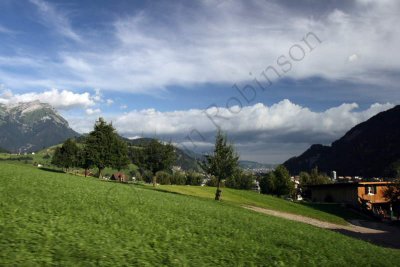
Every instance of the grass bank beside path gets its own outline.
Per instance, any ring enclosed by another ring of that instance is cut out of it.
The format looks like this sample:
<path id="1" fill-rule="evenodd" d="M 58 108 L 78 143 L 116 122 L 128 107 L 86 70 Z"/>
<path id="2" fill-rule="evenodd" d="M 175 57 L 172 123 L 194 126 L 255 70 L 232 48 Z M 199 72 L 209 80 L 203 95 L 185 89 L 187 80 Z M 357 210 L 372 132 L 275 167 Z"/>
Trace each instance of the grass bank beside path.
<path id="1" fill-rule="evenodd" d="M 328 222 L 344 225 L 348 224 L 347 220 L 365 218 L 360 215 L 345 208 L 338 204 L 320 204 L 308 203 L 294 202 L 268 195 L 259 194 L 253 191 L 239 190 L 227 188 L 222 188 L 222 201 L 238 205 L 253 206 L 285 212 L 304 216 Z M 158 185 L 155 190 L 160 190 L 204 198 L 214 199 L 216 188 L 212 187 L 167 185 Z"/>
<path id="2" fill-rule="evenodd" d="M 395 266 L 399 264 L 400 251 L 380 247 L 330 231 L 299 223 L 250 211 L 238 206 L 191 196 L 149 190 L 139 186 L 100 181 L 95 178 L 83 177 L 54 172 L 44 171 L 34 167 L 0 162 L 0 266 Z M 232 198 L 239 198 L 241 193 L 237 192 L 238 195 L 232 194 Z"/>

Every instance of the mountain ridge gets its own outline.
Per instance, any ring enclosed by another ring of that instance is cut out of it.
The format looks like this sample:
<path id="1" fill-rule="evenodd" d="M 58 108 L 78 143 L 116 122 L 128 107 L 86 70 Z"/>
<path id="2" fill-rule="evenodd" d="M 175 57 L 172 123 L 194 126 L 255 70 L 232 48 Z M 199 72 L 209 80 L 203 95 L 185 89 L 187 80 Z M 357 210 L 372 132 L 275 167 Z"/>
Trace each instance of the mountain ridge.
<path id="1" fill-rule="evenodd" d="M 313 145 L 298 157 L 294 157 L 286 161 L 284 164 L 292 174 L 297 174 L 301 171 L 310 171 L 313 167 L 318 167 L 320 171 L 328 173 L 335 171 L 342 176 L 353 176 L 374 177 L 393 176 L 391 166 L 395 166 L 400 161 L 400 123 L 400 105 L 383 112 L 379 113 L 368 120 L 355 126 L 339 139 L 333 142 L 331 146 L 317 145 Z"/>
<path id="2" fill-rule="evenodd" d="M 68 138 L 79 136 L 79 134 L 70 128 L 68 122 L 49 104 L 37 100 L 29 102 L 16 103 L 10 105 L 0 104 L 0 147 L 14 153 L 25 152 L 30 152 L 38 150 L 44 147 L 48 147 L 62 142 Z"/>

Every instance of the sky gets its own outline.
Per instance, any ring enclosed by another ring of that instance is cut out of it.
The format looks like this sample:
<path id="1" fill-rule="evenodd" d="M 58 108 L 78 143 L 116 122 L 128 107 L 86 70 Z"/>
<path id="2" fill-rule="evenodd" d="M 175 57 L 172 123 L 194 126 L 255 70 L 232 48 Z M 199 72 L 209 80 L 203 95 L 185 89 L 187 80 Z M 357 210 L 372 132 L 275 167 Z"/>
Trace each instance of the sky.
<path id="1" fill-rule="evenodd" d="M 400 59 L 400 2 L 393 0 L 329 0 L 271 1 L 261 0 L 145 1 L 117 0 L 111 1 L 67 0 L 0 0 L 0 103 L 8 104 L 38 100 L 52 104 L 68 121 L 71 127 L 79 133 L 88 133 L 99 116 L 112 122 L 118 133 L 128 138 L 153 137 L 172 142 L 185 149 L 201 154 L 212 149 L 217 129 L 226 132 L 242 159 L 268 163 L 280 163 L 303 152 L 312 144 L 319 143 L 328 145 L 357 124 L 400 103 Z"/>

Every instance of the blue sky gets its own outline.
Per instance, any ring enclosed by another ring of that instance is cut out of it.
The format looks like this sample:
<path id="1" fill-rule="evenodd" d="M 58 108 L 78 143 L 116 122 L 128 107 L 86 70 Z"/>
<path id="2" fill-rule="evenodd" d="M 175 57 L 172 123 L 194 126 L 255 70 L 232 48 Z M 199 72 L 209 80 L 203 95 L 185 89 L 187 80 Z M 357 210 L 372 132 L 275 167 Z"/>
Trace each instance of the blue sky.
<path id="1" fill-rule="evenodd" d="M 235 144 L 242 158 L 262 162 L 279 163 L 304 151 L 312 143 L 329 144 L 356 124 L 399 103 L 400 40 L 399 19 L 400 4 L 396 1 L 385 0 L 381 1 L 358 0 L 350 1 L 258 1 L 205 0 L 201 1 L 122 1 L 0 0 L 0 103 L 7 104 L 38 99 L 53 105 L 68 119 L 72 128 L 80 132 L 89 132 L 95 120 L 100 116 L 112 121 L 118 132 L 127 137 L 154 136 L 175 142 L 179 145 L 198 152 L 208 151 L 212 146 L 216 126 L 221 127 Z"/>

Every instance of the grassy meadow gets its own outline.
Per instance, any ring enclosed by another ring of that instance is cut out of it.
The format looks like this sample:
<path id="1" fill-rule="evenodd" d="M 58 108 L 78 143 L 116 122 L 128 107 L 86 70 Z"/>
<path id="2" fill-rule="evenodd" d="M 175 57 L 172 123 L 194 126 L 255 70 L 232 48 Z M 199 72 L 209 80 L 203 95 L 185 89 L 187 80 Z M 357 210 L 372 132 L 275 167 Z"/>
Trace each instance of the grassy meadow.
<path id="1" fill-rule="evenodd" d="M 25 155 L 21 155 L 5 153 L 0 153 L 0 161 L 9 161 L 19 163 L 23 163 L 31 165 L 35 164 L 39 164 L 46 168 L 57 170 L 61 170 L 61 168 L 58 168 L 51 164 L 51 160 L 55 150 L 55 148 L 61 146 L 60 144 L 39 151 L 34 154 L 29 153 Z M 137 170 L 139 168 L 134 164 L 130 163 L 127 168 L 120 170 L 127 174 Z M 114 173 L 119 171 L 108 167 L 103 170 L 103 175 L 110 177 Z M 79 173 L 83 175 L 84 174 L 84 170 L 80 168 L 76 168 L 74 169 L 70 169 L 69 172 Z M 98 173 L 97 167 L 90 170 L 93 175 L 97 175 Z"/>
<path id="2" fill-rule="evenodd" d="M 228 190 L 224 190 L 223 197 L 227 201 L 217 202 L 209 199 L 162 192 L 132 185 L 121 184 L 100 181 L 96 179 L 46 171 L 23 164 L 0 162 L 0 266 L 166 266 L 263 266 L 395 266 L 400 256 L 400 251 L 380 247 L 333 232 L 298 223 L 253 212 L 231 204 L 228 200 Z"/>
<path id="3" fill-rule="evenodd" d="M 344 225 L 349 223 L 345 220 L 362 218 L 360 214 L 355 213 L 350 210 L 343 207 L 339 204 L 322 204 L 295 202 L 290 201 L 269 195 L 259 194 L 252 191 L 240 190 L 228 188 L 222 188 L 222 197 L 223 201 L 240 206 L 247 205 L 254 206 L 301 215 L 317 219 L 328 222 Z M 210 199 L 214 199 L 216 188 L 212 187 L 169 185 L 158 185 L 156 190 L 176 193 Z"/>

